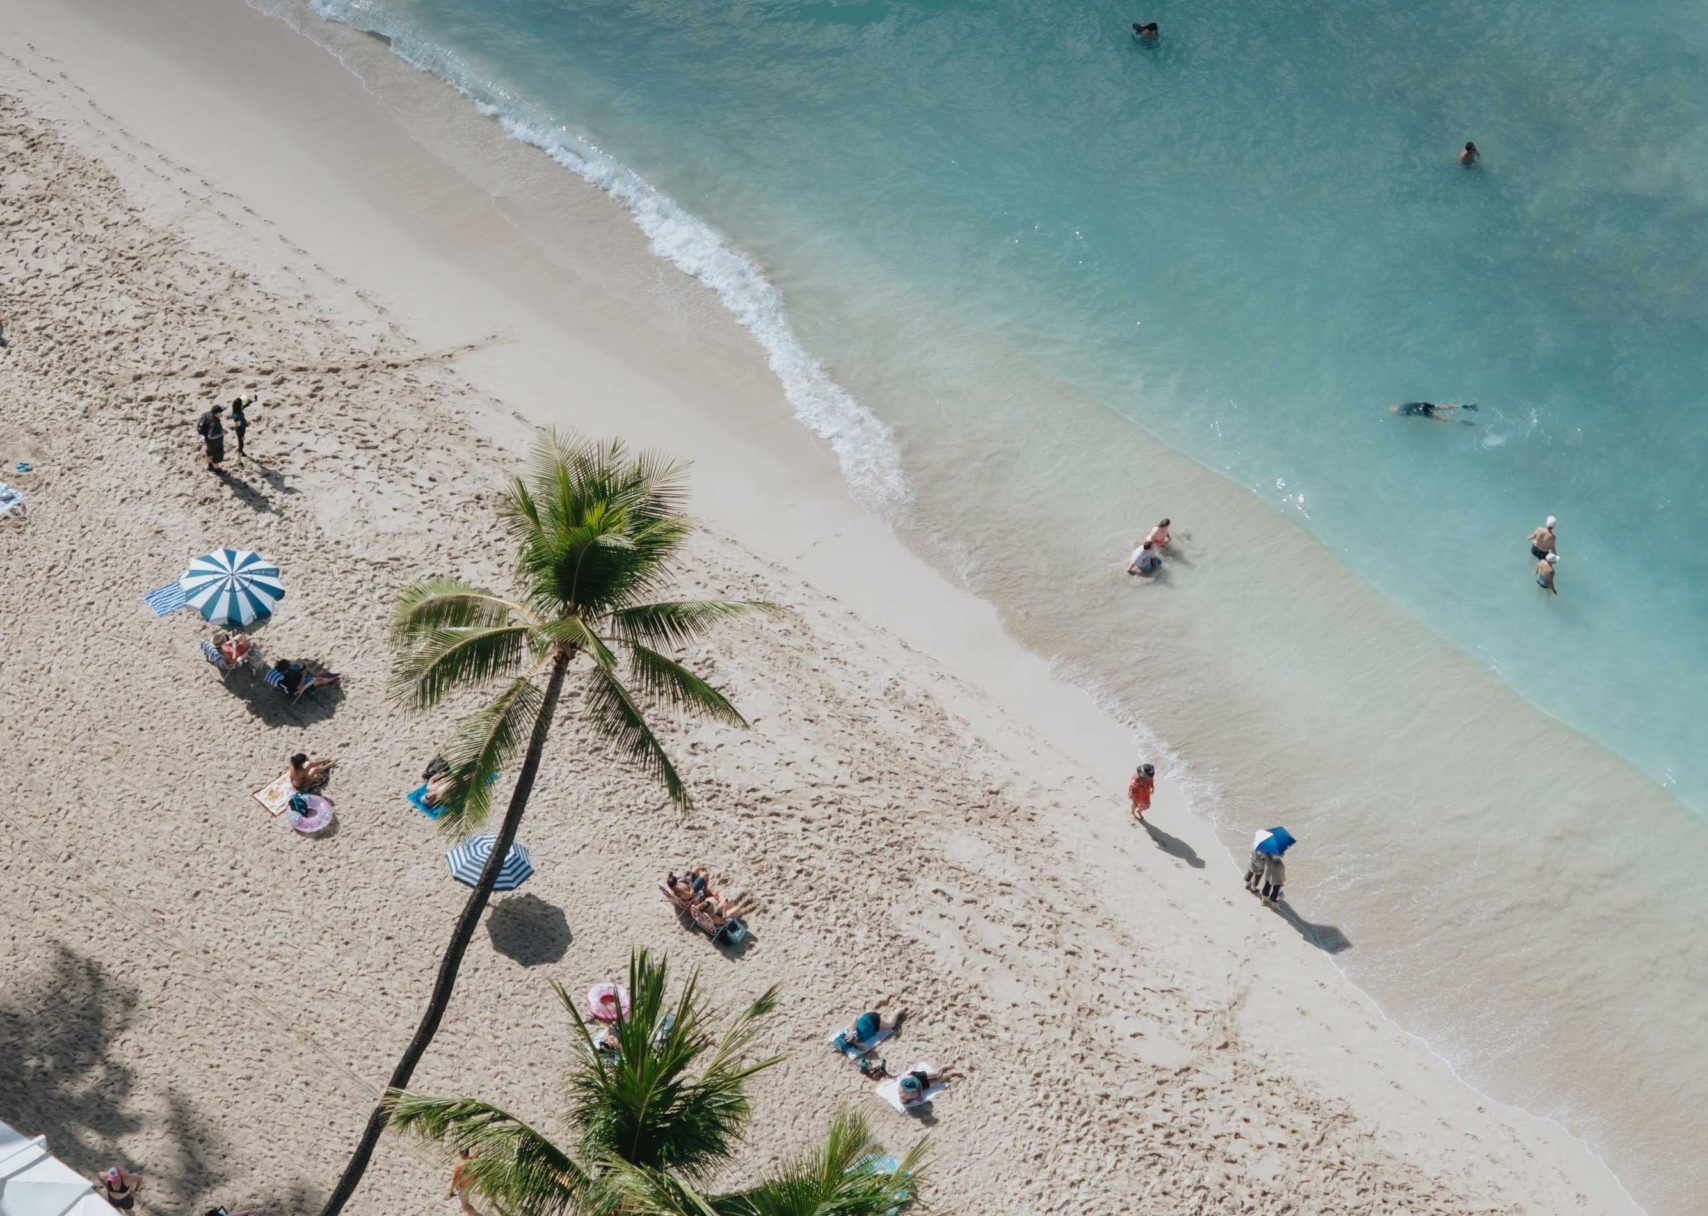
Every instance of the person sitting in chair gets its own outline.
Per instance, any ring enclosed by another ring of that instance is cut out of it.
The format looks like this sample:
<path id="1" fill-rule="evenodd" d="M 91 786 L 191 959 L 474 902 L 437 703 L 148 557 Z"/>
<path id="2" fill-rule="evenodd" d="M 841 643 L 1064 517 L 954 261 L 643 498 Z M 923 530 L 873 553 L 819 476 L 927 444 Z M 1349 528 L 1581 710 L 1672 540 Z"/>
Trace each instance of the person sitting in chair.
<path id="1" fill-rule="evenodd" d="M 289 774 L 292 788 L 299 792 L 307 792 L 317 789 L 326 783 L 335 761 L 329 758 L 320 758 L 312 759 L 305 753 L 298 752 L 290 758 Z"/>
<path id="2" fill-rule="evenodd" d="M 342 676 L 327 671 L 305 660 L 293 661 L 281 659 L 274 664 L 273 670 L 279 674 L 281 687 L 293 697 L 324 685 L 337 684 Z"/>
<path id="3" fill-rule="evenodd" d="M 229 633 L 221 631 L 214 635 L 214 643 L 228 667 L 235 668 L 242 664 L 251 652 L 252 646 L 251 639 L 239 633 Z"/>

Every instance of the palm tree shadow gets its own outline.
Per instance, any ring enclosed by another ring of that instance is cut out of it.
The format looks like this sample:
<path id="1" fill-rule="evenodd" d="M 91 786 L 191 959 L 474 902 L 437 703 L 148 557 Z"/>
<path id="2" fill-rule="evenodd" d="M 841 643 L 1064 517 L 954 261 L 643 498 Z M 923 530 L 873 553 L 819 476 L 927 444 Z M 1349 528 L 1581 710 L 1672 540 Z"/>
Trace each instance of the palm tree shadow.
<path id="1" fill-rule="evenodd" d="M 32 1134 L 44 1134 L 52 1152 L 71 1161 L 90 1162 L 111 1155 L 111 1143 L 141 1128 L 141 1120 L 124 1112 L 136 1082 L 116 1046 L 130 1029 L 141 992 L 132 984 L 113 978 L 103 964 L 55 942 L 51 963 L 32 978 L 9 972 L 0 1009 L 0 1092 L 8 1096 L 6 1118 Z"/>
<path id="2" fill-rule="evenodd" d="M 559 962 L 573 939 L 564 911 L 531 893 L 505 899 L 497 903 L 487 918 L 487 928 L 494 950 L 524 967 L 531 967 Z"/>
<path id="3" fill-rule="evenodd" d="M 1353 947 L 1350 939 L 1337 927 L 1325 924 L 1314 924 L 1301 918 L 1284 898 L 1274 905 L 1274 911 L 1307 941 L 1329 954 L 1337 954 Z"/>
<path id="4" fill-rule="evenodd" d="M 1141 820 L 1142 825 L 1154 843 L 1164 852 L 1185 862 L 1193 868 L 1201 869 L 1205 868 L 1205 862 L 1188 843 L 1158 828 L 1147 820 Z"/>

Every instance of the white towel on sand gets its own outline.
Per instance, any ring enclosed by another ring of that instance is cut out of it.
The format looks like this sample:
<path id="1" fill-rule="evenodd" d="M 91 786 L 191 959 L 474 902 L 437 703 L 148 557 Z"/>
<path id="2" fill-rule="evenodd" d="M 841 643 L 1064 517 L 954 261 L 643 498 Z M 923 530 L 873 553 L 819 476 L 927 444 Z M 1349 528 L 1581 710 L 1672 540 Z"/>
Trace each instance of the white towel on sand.
<path id="1" fill-rule="evenodd" d="M 857 1059 L 871 1050 L 878 1044 L 893 1034 L 893 1028 L 881 1029 L 861 1046 L 851 1042 L 841 1043 L 837 1042 L 850 1027 L 842 1026 L 831 1030 L 827 1040 L 832 1046 L 837 1048 L 848 1058 Z"/>
<path id="2" fill-rule="evenodd" d="M 895 1077 L 879 1083 L 875 1088 L 875 1093 L 900 1113 L 905 1113 L 922 1108 L 947 1088 L 947 1082 L 941 1082 L 929 1087 L 920 1100 L 904 1106 L 900 1092 L 901 1078 Z M 929 1073 L 936 1071 L 934 1065 L 922 1061 L 906 1071 L 911 1072 L 917 1071 Z"/>

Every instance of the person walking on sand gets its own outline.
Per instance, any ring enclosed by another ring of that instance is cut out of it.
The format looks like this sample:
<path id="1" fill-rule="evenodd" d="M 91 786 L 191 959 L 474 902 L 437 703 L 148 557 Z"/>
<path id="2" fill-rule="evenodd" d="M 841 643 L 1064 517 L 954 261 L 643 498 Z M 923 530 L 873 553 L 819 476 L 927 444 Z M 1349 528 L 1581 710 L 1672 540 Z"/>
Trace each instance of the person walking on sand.
<path id="1" fill-rule="evenodd" d="M 1533 530 L 1529 537 L 1532 556 L 1540 561 L 1545 561 L 1549 555 L 1556 552 L 1556 537 L 1555 533 L 1556 517 L 1549 515 L 1546 520 L 1545 524 Z"/>
<path id="2" fill-rule="evenodd" d="M 197 431 L 205 444 L 206 466 L 209 471 L 220 472 L 220 466 L 224 458 L 224 427 L 220 416 L 224 409 L 216 403 L 212 408 L 201 416 L 197 423 Z"/>
<path id="3" fill-rule="evenodd" d="M 1155 770 L 1153 764 L 1139 764 L 1129 784 L 1130 813 L 1136 823 L 1144 823 L 1144 815 L 1150 808 L 1154 788 Z"/>
<path id="4" fill-rule="evenodd" d="M 1285 880 L 1285 867 L 1283 859 L 1278 856 L 1267 856 L 1259 892 L 1263 907 L 1272 908 L 1280 901 Z"/>
<path id="5" fill-rule="evenodd" d="M 462 1211 L 469 1216 L 480 1216 L 478 1209 L 474 1208 L 467 1197 L 473 1183 L 469 1176 L 469 1167 L 472 1161 L 471 1155 L 465 1151 L 459 1151 L 446 1198 L 458 1198 Z"/>
<path id="6" fill-rule="evenodd" d="M 254 396 L 241 394 L 234 398 L 231 408 L 231 419 L 238 453 L 241 460 L 245 455 L 244 442 L 248 424 L 245 410 L 254 403 Z"/>
<path id="7" fill-rule="evenodd" d="M 1555 567 L 1559 556 L 1555 553 L 1549 552 L 1538 562 L 1535 573 L 1537 584 L 1545 590 L 1557 596 L 1557 588 L 1555 584 L 1556 571 Z"/>
<path id="8" fill-rule="evenodd" d="M 1474 142 L 1467 141 L 1458 156 L 1458 163 L 1463 167 L 1469 168 L 1475 166 L 1480 158 L 1480 154 Z"/>
<path id="9" fill-rule="evenodd" d="M 99 1181 L 104 1190 L 105 1197 L 111 1206 L 122 1211 L 131 1211 L 135 1205 L 136 1194 L 142 1182 L 140 1176 L 128 1172 L 117 1166 L 111 1166 L 101 1174 Z"/>

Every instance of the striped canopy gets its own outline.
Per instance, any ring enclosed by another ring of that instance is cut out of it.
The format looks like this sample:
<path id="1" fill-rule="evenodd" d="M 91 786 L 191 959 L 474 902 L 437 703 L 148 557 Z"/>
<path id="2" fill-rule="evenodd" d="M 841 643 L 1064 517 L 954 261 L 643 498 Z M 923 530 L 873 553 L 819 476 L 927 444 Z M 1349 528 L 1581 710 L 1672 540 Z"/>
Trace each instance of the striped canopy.
<path id="1" fill-rule="evenodd" d="M 468 837 L 447 853 L 446 857 L 452 877 L 471 888 L 477 886 L 482 872 L 496 842 L 495 834 L 486 833 Z M 513 843 L 506 856 L 494 890 L 501 892 L 517 889 L 533 872 L 528 851 L 523 845 Z"/>
<path id="2" fill-rule="evenodd" d="M 247 627 L 260 618 L 268 616 L 286 592 L 279 580 L 279 569 L 252 551 L 221 549 L 194 559 L 178 584 L 186 594 L 188 604 L 200 611 L 205 620 L 221 625 Z"/>

